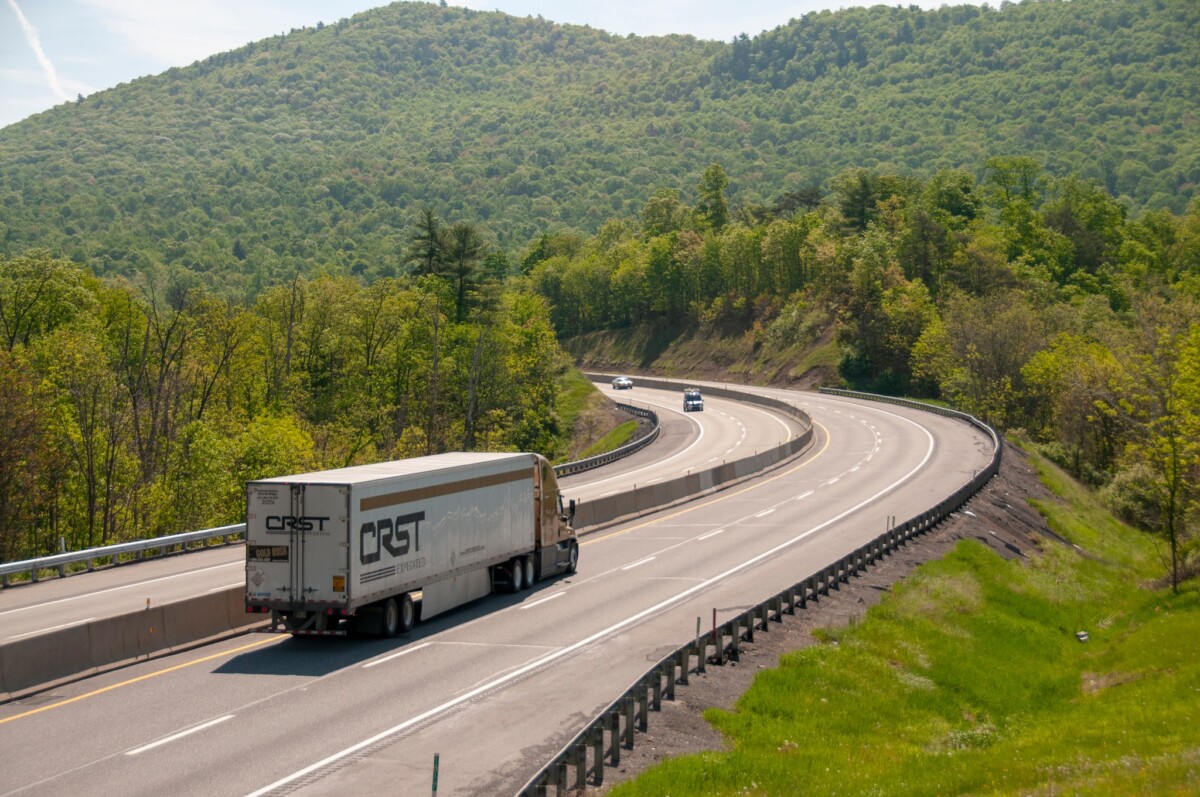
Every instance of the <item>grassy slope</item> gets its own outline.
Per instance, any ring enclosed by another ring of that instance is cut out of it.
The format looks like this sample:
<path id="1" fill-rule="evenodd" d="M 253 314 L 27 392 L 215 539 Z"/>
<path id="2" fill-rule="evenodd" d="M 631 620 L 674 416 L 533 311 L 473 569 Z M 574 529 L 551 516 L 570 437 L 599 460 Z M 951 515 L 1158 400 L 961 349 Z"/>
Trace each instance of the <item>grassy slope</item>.
<path id="1" fill-rule="evenodd" d="M 826 643 L 784 657 L 779 668 L 761 673 L 733 712 L 711 711 L 708 718 L 727 736 L 731 750 L 671 760 L 611 792 L 615 795 L 762 794 L 827 794 L 1195 794 L 1200 770 L 1200 584 L 1188 583 L 1179 595 L 1138 586 L 1162 574 L 1154 543 L 1100 511 L 1086 492 L 1036 456 L 1041 477 L 1063 501 L 1038 506 L 1055 530 L 1083 550 L 1052 544 L 1029 563 L 1005 562 L 975 542 L 963 541 L 950 556 L 922 568 L 855 626 L 826 632 Z M 1081 629 L 1091 636 L 1086 644 L 1075 639 Z"/>
<path id="2" fill-rule="evenodd" d="M 692 328 L 662 329 L 641 326 L 632 328 L 594 332 L 563 341 L 563 347 L 574 356 L 581 368 L 626 373 L 652 373 L 667 376 L 681 376 L 755 384 L 777 384 L 800 388 L 822 385 L 841 386 L 843 382 L 837 371 L 842 352 L 833 339 L 832 328 L 825 328 L 815 340 L 800 340 L 779 345 L 756 343 L 752 333 L 730 334 Z"/>
<path id="3" fill-rule="evenodd" d="M 637 428 L 637 422 L 615 408 L 604 393 L 598 389 L 578 370 L 570 369 L 561 380 L 556 409 L 563 433 L 559 446 L 553 457 L 555 464 L 581 459 L 610 451 L 627 442 Z"/>

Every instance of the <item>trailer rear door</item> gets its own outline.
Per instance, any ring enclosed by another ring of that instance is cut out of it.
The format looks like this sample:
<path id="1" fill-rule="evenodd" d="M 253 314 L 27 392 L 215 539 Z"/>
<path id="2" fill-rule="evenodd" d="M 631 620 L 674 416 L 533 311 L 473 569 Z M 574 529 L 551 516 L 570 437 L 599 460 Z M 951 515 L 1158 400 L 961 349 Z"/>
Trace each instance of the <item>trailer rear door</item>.
<path id="1" fill-rule="evenodd" d="M 251 483 L 248 487 L 247 528 L 247 598 L 254 602 L 265 601 L 288 608 L 340 606 L 347 602 L 349 554 L 347 527 L 350 489 L 344 485 L 269 483 Z"/>

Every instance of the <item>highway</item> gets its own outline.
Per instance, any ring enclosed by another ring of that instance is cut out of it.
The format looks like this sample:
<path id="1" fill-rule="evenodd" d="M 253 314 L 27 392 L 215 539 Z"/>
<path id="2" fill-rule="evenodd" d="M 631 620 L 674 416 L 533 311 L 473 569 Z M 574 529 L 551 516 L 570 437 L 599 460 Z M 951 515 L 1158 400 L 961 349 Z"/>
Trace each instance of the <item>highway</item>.
<path id="1" fill-rule="evenodd" d="M 226 589 L 244 584 L 244 547 L 233 546 L 145 561 L 130 565 L 0 590 L 0 644 L 45 632 Z M 713 463 L 747 456 L 790 439 L 801 431 L 796 422 L 752 405 L 710 398 L 706 412 L 682 413 L 682 391 L 638 389 L 605 392 L 614 399 L 657 411 L 662 430 L 656 443 L 626 459 L 561 480 L 565 497 L 584 501 L 671 478 L 697 467 L 711 467 Z"/>
<path id="2" fill-rule="evenodd" d="M 779 391 L 812 413 L 819 434 L 810 453 L 765 475 L 691 503 L 585 537 L 577 575 L 542 582 L 534 591 L 489 598 L 421 625 L 405 639 L 319 639 L 250 635 L 77 682 L 31 699 L 0 706 L 0 794 L 259 794 L 430 793 L 434 754 L 440 757 L 438 794 L 511 794 L 593 716 L 665 653 L 695 635 L 696 625 L 725 620 L 879 534 L 890 515 L 902 520 L 935 504 L 987 464 L 991 441 L 962 422 L 907 409 L 837 398 Z M 775 421 L 743 415 L 747 439 Z M 698 465 L 696 452 L 668 466 Z"/>

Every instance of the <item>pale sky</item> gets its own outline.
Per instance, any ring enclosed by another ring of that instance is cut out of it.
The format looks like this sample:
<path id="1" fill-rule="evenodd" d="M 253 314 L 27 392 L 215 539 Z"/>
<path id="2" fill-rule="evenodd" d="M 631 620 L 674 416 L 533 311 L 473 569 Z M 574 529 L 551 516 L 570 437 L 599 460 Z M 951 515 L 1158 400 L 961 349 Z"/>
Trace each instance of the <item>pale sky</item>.
<path id="1" fill-rule="evenodd" d="M 156 74 L 293 29 L 328 23 L 389 3 L 375 0 L 0 0 L 0 128 L 59 104 L 146 75 Z M 743 32 L 752 36 L 815 10 L 874 4 L 882 0 L 642 0 L 449 0 L 450 5 L 501 11 L 515 16 L 540 15 L 553 22 L 588 25 L 617 34 L 658 35 L 676 33 L 726 41 Z M 891 0 L 890 4 L 928 8 L 982 0 Z"/>

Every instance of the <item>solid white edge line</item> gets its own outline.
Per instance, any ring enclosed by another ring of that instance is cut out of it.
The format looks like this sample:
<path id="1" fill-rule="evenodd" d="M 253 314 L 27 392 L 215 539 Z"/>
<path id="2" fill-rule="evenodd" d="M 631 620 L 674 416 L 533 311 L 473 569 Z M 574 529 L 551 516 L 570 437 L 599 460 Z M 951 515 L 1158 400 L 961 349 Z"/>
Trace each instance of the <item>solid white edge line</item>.
<path id="1" fill-rule="evenodd" d="M 125 755 L 132 756 L 145 752 L 185 737 L 221 723 L 233 718 L 236 715 L 230 714 L 215 719 L 208 722 L 135 749 L 126 752 Z"/>
<path id="2" fill-rule="evenodd" d="M 661 402 L 657 403 L 648 399 L 642 398 L 643 402 L 667 411 L 674 412 L 683 415 L 685 419 L 693 423 L 699 430 L 699 435 L 686 447 L 670 457 L 628 472 L 577 486 L 581 488 L 593 488 L 597 485 L 618 479 L 627 477 L 640 472 L 666 464 L 682 456 L 700 443 L 704 436 L 704 426 L 698 421 L 691 417 L 691 413 L 684 413 L 674 409 L 674 405 L 668 405 Z"/>
<path id="3" fill-rule="evenodd" d="M 655 560 L 658 556 L 650 556 L 643 559 L 620 568 L 623 572 L 632 569 Z"/>
<path id="4" fill-rule="evenodd" d="M 425 642 L 410 648 L 406 648 L 400 651 L 362 665 L 362 669 L 366 669 L 381 664 L 430 646 L 434 643 L 429 642 Z"/>
<path id="5" fill-rule="evenodd" d="M 533 608 L 560 597 L 567 593 L 564 592 L 557 592 L 531 603 L 517 607 L 521 610 Z"/>
<path id="6" fill-rule="evenodd" d="M 15 635 L 7 637 L 6 641 L 18 639 L 58 630 L 87 623 L 97 619 L 93 617 L 83 619 L 55 626 Z"/>
<path id="7" fill-rule="evenodd" d="M 564 657 L 635 624 L 700 592 L 727 578 L 773 557 L 878 500 L 924 468 L 932 456 L 935 447 L 933 438 L 929 431 L 915 422 L 902 416 L 887 413 L 916 426 L 926 434 L 929 444 L 925 457 L 910 471 L 873 495 L 813 528 L 711 578 L 701 582 L 665 600 L 576 642 L 496 678 L 450 700 L 329 756 L 251 793 L 246 797 L 259 797 L 301 778 L 321 768 L 398 734 L 427 720 Z"/>
<path id="8" fill-rule="evenodd" d="M 176 574 L 105 589 L 70 597 L 58 599 L 28 606 L 0 611 L 0 616 L 23 611 L 40 608 L 60 603 L 88 598 L 106 593 L 143 586 L 149 584 L 196 574 L 225 567 L 245 567 L 244 558 L 237 561 L 224 564 L 211 566 Z"/>
<path id="9" fill-rule="evenodd" d="M 709 538 L 721 534 L 726 530 L 724 528 L 709 532 L 696 538 L 697 541 L 704 540 Z"/>
<path id="10" fill-rule="evenodd" d="M 209 593 L 217 592 L 226 590 L 230 589 L 234 587 L 243 587 L 247 584 L 244 580 L 236 583 L 218 587 L 212 588 L 206 591 Z"/>

